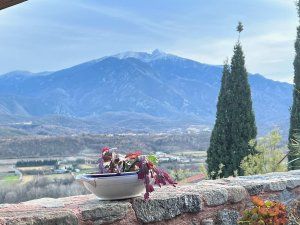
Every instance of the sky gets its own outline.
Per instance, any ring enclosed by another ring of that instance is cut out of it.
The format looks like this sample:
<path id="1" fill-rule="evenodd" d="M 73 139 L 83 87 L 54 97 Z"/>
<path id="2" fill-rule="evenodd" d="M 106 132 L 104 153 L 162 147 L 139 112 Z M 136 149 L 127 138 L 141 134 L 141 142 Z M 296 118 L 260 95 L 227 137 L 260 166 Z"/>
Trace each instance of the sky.
<path id="1" fill-rule="evenodd" d="M 236 24 L 241 20 L 245 28 L 241 35 L 241 40 L 245 53 L 247 70 L 252 73 L 259 73 L 270 79 L 288 82 L 292 82 L 293 72 L 294 44 L 298 22 L 294 0 L 149 0 L 28 0 L 27 2 L 0 11 L 0 74 L 16 70 L 25 70 L 33 72 L 53 71 L 69 67 L 83 62 L 126 51 L 143 51 L 150 52 L 156 49 L 204 63 L 220 65 L 227 58 L 231 57 L 234 44 L 237 40 Z"/>

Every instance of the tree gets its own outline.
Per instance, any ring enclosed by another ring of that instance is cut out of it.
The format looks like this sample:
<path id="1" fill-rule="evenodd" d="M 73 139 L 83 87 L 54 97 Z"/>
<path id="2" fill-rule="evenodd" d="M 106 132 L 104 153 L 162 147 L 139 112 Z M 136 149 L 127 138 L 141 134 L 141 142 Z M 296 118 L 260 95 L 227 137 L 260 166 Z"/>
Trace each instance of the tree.
<path id="1" fill-rule="evenodd" d="M 241 22 L 238 22 L 238 25 L 236 30 L 239 32 L 238 42 L 240 40 L 240 36 L 241 32 L 245 29 L 244 28 Z"/>
<path id="2" fill-rule="evenodd" d="M 264 137 L 260 138 L 257 142 L 253 140 L 250 141 L 250 145 L 256 145 L 253 147 L 257 150 L 257 154 L 253 154 L 246 156 L 243 160 L 241 164 L 241 168 L 243 169 L 245 175 L 265 174 L 271 172 L 282 172 L 287 170 L 287 166 L 286 161 L 282 161 L 279 165 L 278 162 L 283 158 L 284 154 L 284 148 L 279 146 L 282 138 L 278 130 L 274 130 Z"/>
<path id="3" fill-rule="evenodd" d="M 289 147 L 290 151 L 288 155 L 289 166 L 289 170 L 300 169 L 300 160 L 296 160 L 299 156 L 299 154 L 297 155 L 293 149 L 293 143 L 295 138 L 295 134 L 300 133 L 300 26 L 298 26 L 297 29 L 297 35 L 295 43 L 295 51 L 296 53 L 293 65 L 294 65 L 294 83 L 293 100 L 293 104 L 291 110 L 290 122 L 289 139 Z M 300 19 L 300 1 L 297 1 L 298 15 Z"/>
<path id="4" fill-rule="evenodd" d="M 290 141 L 289 146 L 290 150 L 288 154 L 289 155 L 293 156 L 293 159 L 290 159 L 288 162 L 289 168 L 291 168 L 290 166 L 291 164 L 294 165 L 293 169 L 299 169 L 299 168 L 297 165 L 295 168 L 295 164 L 298 165 L 294 162 L 300 161 L 300 133 L 296 133 L 294 136 L 294 138 Z"/>
<path id="5" fill-rule="evenodd" d="M 220 163 L 221 164 L 227 164 L 231 157 L 226 153 L 228 149 L 227 146 L 229 127 L 229 123 L 226 112 L 227 110 L 227 85 L 230 74 L 230 67 L 228 64 L 228 60 L 226 60 L 223 67 L 223 71 L 220 91 L 218 99 L 217 107 L 216 120 L 210 139 L 210 145 L 207 152 L 207 156 L 208 172 L 210 177 L 216 178 Z"/>
<path id="6" fill-rule="evenodd" d="M 256 138 L 257 130 L 255 123 L 255 119 L 252 107 L 251 93 L 248 81 L 248 75 L 245 66 L 245 59 L 239 39 L 234 47 L 234 53 L 232 58 L 230 67 L 225 63 L 223 71 L 222 83 L 218 100 L 215 126 L 212 132 L 210 145 L 208 151 L 207 161 L 208 165 L 208 171 L 211 178 L 216 178 L 217 173 L 222 177 L 228 177 L 236 174 L 243 175 L 243 171 L 240 167 L 240 164 L 243 158 L 250 154 L 252 154 L 256 151 L 249 145 L 249 141 Z M 236 30 L 240 33 L 243 29 L 243 26 L 240 22 Z M 224 165 L 222 168 L 222 173 L 220 174 L 220 165 Z"/>

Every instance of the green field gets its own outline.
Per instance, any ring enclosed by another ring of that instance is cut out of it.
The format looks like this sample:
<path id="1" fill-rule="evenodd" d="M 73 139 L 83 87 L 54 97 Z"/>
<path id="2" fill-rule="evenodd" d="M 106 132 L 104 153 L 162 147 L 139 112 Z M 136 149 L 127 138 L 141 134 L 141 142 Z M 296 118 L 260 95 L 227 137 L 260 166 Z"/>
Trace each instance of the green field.
<path id="1" fill-rule="evenodd" d="M 1 173 L 0 176 L 0 182 L 4 185 L 11 185 L 19 182 L 19 176 L 14 174 L 8 173 Z"/>

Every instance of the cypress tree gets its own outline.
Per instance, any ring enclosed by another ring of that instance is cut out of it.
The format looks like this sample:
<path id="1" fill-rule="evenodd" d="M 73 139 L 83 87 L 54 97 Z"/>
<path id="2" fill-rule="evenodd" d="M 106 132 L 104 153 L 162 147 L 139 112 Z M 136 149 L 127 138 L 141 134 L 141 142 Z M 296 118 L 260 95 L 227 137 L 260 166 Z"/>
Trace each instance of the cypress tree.
<path id="1" fill-rule="evenodd" d="M 230 155 L 225 155 L 227 148 L 227 137 L 229 130 L 229 125 L 226 112 L 227 108 L 227 100 L 226 98 L 227 94 L 227 90 L 226 85 L 228 81 L 230 74 L 230 67 L 227 60 L 226 60 L 223 67 L 223 72 L 220 91 L 218 99 L 217 107 L 216 120 L 214 128 L 213 128 L 210 140 L 210 144 L 209 148 L 207 152 L 207 158 L 208 170 L 209 174 L 212 178 L 216 178 L 218 175 L 217 173 L 219 169 L 219 165 L 223 164 L 223 165 L 227 163 L 230 159 L 226 158 Z"/>
<path id="2" fill-rule="evenodd" d="M 243 175 L 243 171 L 240 167 L 240 164 L 244 157 L 254 152 L 252 147 L 249 145 L 249 141 L 256 138 L 257 131 L 254 114 L 252 108 L 252 104 L 250 86 L 248 82 L 248 75 L 245 66 L 245 58 L 239 39 L 234 48 L 234 53 L 231 62 L 230 70 L 225 65 L 224 68 L 222 82 L 217 110 L 217 116 L 215 125 L 212 133 L 210 146 L 208 150 L 208 157 L 207 161 L 208 165 L 208 171 L 212 178 L 221 177 L 227 177 L 238 172 L 239 175 Z M 237 30 L 240 34 L 243 29 L 243 25 L 239 23 Z M 221 164 L 224 165 L 221 172 L 219 165 Z"/>
<path id="3" fill-rule="evenodd" d="M 298 169 L 300 169 L 300 160 L 295 160 L 300 157 L 299 153 L 294 152 L 292 147 L 292 143 L 294 138 L 295 133 L 300 133 L 300 26 L 298 26 L 297 29 L 297 35 L 295 43 L 295 51 L 296 53 L 293 65 L 294 65 L 294 81 L 293 100 L 293 104 L 291 110 L 290 122 L 289 139 L 289 147 L 290 151 L 288 155 L 289 166 L 289 170 Z M 300 1 L 297 1 L 298 15 L 300 19 Z"/>

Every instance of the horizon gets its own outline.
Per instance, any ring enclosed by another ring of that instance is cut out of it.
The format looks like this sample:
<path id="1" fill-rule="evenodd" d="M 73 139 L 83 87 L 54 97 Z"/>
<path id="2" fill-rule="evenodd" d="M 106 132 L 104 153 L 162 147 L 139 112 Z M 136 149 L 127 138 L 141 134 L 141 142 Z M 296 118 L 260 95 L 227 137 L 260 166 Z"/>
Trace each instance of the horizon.
<path id="1" fill-rule="evenodd" d="M 0 76 L 1 76 L 16 72 L 26 72 L 34 74 L 37 74 L 48 73 L 40 76 L 46 76 L 55 72 L 74 67 L 82 64 L 91 62 L 96 61 L 100 61 L 108 57 L 115 57 L 122 54 L 127 53 L 142 53 L 153 54 L 153 52 L 158 51 L 161 53 L 185 59 L 194 61 L 201 64 L 210 66 L 223 67 L 223 65 L 209 64 L 192 59 L 188 58 L 184 58 L 181 56 L 166 52 L 160 49 L 153 49 L 153 50 L 148 52 L 128 51 L 120 52 L 110 55 L 102 56 L 98 58 L 97 58 L 82 62 L 78 64 L 52 71 L 40 71 L 34 72 L 26 70 L 16 70 L 10 71 L 6 73 L 0 74 Z M 263 78 L 271 80 L 278 82 L 284 83 L 293 84 L 292 82 L 277 80 L 267 77 L 263 74 L 257 73 L 252 73 L 251 71 L 247 71 L 249 75 L 253 75 L 265 77 Z"/>
<path id="2" fill-rule="evenodd" d="M 64 0 L 43 1 L 32 0 L 0 11 L 0 28 L 3 32 L 0 38 L 1 46 L 0 59 L 3 63 L 0 73 L 4 74 L 12 71 L 21 70 L 29 71 L 34 73 L 44 71 L 55 71 L 106 56 L 121 53 L 126 51 L 147 52 L 156 49 L 209 65 L 222 65 L 224 60 L 232 56 L 232 50 L 238 36 L 235 30 L 238 21 L 242 21 L 245 28 L 240 38 L 245 52 L 247 71 L 253 74 L 260 74 L 269 79 L 291 83 L 293 78 L 294 41 L 296 37 L 296 29 L 298 21 L 296 14 L 296 8 L 293 0 L 256 0 L 249 2 L 242 2 L 235 0 L 225 1 L 193 1 L 188 4 L 180 1 L 175 3 L 168 1 L 163 2 L 155 1 L 150 3 L 146 1 L 127 3 L 123 1 L 117 2 L 104 0 L 100 2 L 93 0 L 87 1 L 79 0 L 71 2 Z"/>

